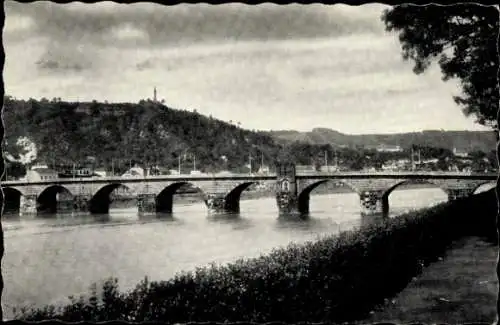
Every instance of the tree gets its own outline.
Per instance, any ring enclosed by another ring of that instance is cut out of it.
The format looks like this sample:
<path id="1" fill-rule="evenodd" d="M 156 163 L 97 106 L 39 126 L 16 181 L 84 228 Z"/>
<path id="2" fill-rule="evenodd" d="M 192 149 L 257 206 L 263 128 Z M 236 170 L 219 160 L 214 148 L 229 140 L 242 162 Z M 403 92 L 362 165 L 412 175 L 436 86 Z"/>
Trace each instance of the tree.
<path id="1" fill-rule="evenodd" d="M 445 81 L 454 78 L 460 79 L 463 95 L 454 97 L 455 102 L 461 107 L 466 116 L 475 116 L 478 123 L 498 129 L 497 117 L 499 106 L 498 66 L 498 47 L 499 11 L 493 6 L 485 6 L 469 3 L 448 6 L 432 5 L 419 6 L 415 5 L 399 5 L 383 12 L 382 19 L 386 26 L 386 30 L 399 32 L 399 39 L 402 45 L 403 59 L 408 60 L 413 60 L 415 64 L 413 70 L 417 74 L 424 72 L 430 65 L 437 58 Z"/>
<path id="2" fill-rule="evenodd" d="M 3 176 L 2 175 L 2 180 L 7 180 L 7 176 L 9 179 L 18 179 L 26 175 L 26 166 L 21 163 L 21 162 L 5 160 L 5 172 Z"/>
<path id="3" fill-rule="evenodd" d="M 408 5 L 397 6 L 389 10 L 384 11 L 382 18 L 386 26 L 386 30 L 399 32 L 399 39 L 402 45 L 403 58 L 407 60 L 413 60 L 415 64 L 413 71 L 418 74 L 426 70 L 432 61 L 437 58 L 445 81 L 454 78 L 460 79 L 463 95 L 454 97 L 455 102 L 459 105 L 466 116 L 475 116 L 477 122 L 483 125 L 489 126 L 496 130 L 497 140 L 499 139 L 498 131 L 499 107 L 499 98 L 498 71 L 499 67 L 498 50 L 499 8 L 485 6 L 469 3 L 462 3 L 449 6 L 427 5 L 422 6 Z M 496 216 L 497 231 L 500 231 L 500 210 Z M 497 294 L 497 309 L 500 309 L 500 288 Z M 500 142 L 497 146 L 497 160 L 500 159 Z M 497 182 L 496 196 L 500 195 L 500 183 Z"/>

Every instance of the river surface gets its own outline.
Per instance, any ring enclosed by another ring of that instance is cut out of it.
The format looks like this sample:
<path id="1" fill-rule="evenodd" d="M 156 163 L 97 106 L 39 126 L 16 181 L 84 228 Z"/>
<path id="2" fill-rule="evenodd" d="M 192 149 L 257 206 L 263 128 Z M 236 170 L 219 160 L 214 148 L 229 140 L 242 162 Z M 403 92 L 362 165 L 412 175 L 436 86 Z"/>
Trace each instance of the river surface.
<path id="1" fill-rule="evenodd" d="M 310 218 L 303 220 L 288 220 L 279 218 L 275 198 L 241 200 L 241 213 L 236 216 L 209 216 L 203 201 L 185 205 L 178 202 L 174 206 L 173 217 L 168 219 L 139 219 L 136 208 L 111 209 L 108 217 L 56 215 L 49 219 L 4 219 L 5 254 L 2 263 L 2 272 L 5 283 L 2 302 L 5 317 L 12 317 L 12 307 L 16 307 L 68 302 L 67 296 L 87 293 L 90 285 L 110 277 L 118 278 L 121 291 L 131 289 L 146 276 L 152 280 L 166 280 L 182 270 L 187 271 L 213 262 L 225 263 L 246 257 L 255 257 L 293 242 L 304 242 L 376 221 L 368 217 L 361 217 L 359 196 L 354 193 L 312 195 L 310 202 Z M 412 209 L 428 207 L 448 199 L 446 194 L 438 188 L 395 190 L 389 199 L 391 217 Z"/>

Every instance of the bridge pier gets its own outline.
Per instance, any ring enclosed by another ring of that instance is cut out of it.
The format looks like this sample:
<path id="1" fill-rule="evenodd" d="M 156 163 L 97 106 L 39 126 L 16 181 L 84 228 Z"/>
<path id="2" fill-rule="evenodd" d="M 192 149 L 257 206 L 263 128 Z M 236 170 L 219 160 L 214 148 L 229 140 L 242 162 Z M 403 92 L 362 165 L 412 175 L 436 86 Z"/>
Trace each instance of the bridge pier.
<path id="1" fill-rule="evenodd" d="M 371 191 L 365 191 L 360 193 L 361 211 L 362 215 L 379 215 L 377 214 L 387 215 L 389 210 L 388 196 L 383 194 L 386 191 L 380 190 L 373 190 Z"/>
<path id="2" fill-rule="evenodd" d="M 226 193 L 206 193 L 205 196 L 205 203 L 207 207 L 210 214 L 236 213 L 240 212 L 239 211 L 239 201 L 231 202 L 227 197 Z"/>
<path id="3" fill-rule="evenodd" d="M 90 204 L 91 196 L 89 195 L 74 195 L 73 200 L 73 211 L 76 212 L 82 213 L 83 212 L 90 212 Z"/>
<path id="4" fill-rule="evenodd" d="M 145 193 L 141 194 L 138 194 L 137 199 L 137 203 L 139 215 L 156 214 L 157 210 L 156 211 L 157 206 L 156 201 L 156 195 L 152 193 Z"/>
<path id="5" fill-rule="evenodd" d="M 72 213 L 74 210 L 74 196 L 70 195 L 71 194 L 64 195 L 64 193 L 56 193 L 56 198 L 55 207 L 56 213 Z"/>
<path id="6" fill-rule="evenodd" d="M 293 215 L 299 215 L 309 212 L 307 211 L 300 211 L 299 206 L 298 197 L 294 193 L 286 192 L 276 192 L 276 197 L 279 213 L 279 214 L 284 216 Z"/>
<path id="7" fill-rule="evenodd" d="M 276 194 L 276 199 L 280 217 L 281 216 L 294 216 L 306 214 L 308 213 L 308 195 L 305 204 L 302 204 L 302 210 L 299 202 L 298 189 L 295 165 L 290 163 L 284 163 L 282 164 L 277 164 L 276 169 L 277 173 Z"/>
<path id="8" fill-rule="evenodd" d="M 74 211 L 74 201 L 72 200 L 62 200 L 56 202 L 56 212 L 59 213 L 70 213 Z"/>
<path id="9" fill-rule="evenodd" d="M 20 201 L 19 214 L 21 216 L 36 216 L 37 214 L 37 195 L 25 195 L 20 197 Z"/>

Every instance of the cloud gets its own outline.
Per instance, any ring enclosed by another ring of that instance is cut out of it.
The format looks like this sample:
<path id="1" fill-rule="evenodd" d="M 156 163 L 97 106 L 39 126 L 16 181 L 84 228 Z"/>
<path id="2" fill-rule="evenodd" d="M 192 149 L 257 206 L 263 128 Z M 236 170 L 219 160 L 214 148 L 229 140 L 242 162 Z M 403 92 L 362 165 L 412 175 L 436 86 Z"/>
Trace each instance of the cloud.
<path id="1" fill-rule="evenodd" d="M 81 48 L 71 48 L 59 46 L 58 44 L 53 44 L 50 49 L 46 50 L 35 63 L 38 70 L 42 72 L 57 73 L 76 72 L 89 71 L 93 68 L 92 57 L 92 51 L 86 50 L 86 51 Z"/>
<path id="2" fill-rule="evenodd" d="M 137 70 L 141 71 L 146 69 L 150 69 L 154 67 L 154 64 L 152 59 L 147 59 L 147 60 L 137 63 L 136 66 Z"/>
<path id="3" fill-rule="evenodd" d="M 80 72 L 104 66 L 110 55 L 110 50 L 121 49 L 145 50 L 149 52 L 157 50 L 183 50 L 195 46 L 215 45 L 216 49 L 222 44 L 236 44 L 256 42 L 272 43 L 280 40 L 314 39 L 337 37 L 359 33 L 384 33 L 379 17 L 383 6 L 377 5 L 367 5 L 360 7 L 352 7 L 344 5 L 327 6 L 318 4 L 308 5 L 293 4 L 284 6 L 267 3 L 255 6 L 234 3 L 221 5 L 195 4 L 182 4 L 174 6 L 165 6 L 149 3 L 127 5 L 110 2 L 101 2 L 93 4 L 72 3 L 66 4 L 57 4 L 46 1 L 27 3 L 9 1 L 5 3 L 6 15 L 6 27 L 4 34 L 6 45 L 24 44 L 28 40 L 42 40 L 45 45 L 42 56 L 34 59 L 38 71 L 46 73 L 55 73 L 67 71 Z M 130 64 L 140 71 L 152 69 L 159 65 L 169 71 L 179 67 L 153 58 L 139 58 L 136 62 Z M 184 60 L 178 59 L 176 64 L 185 65 L 193 64 L 194 60 L 207 60 L 196 55 Z M 273 51 L 252 51 L 251 55 L 268 55 Z M 245 54 L 240 51 L 237 55 L 241 58 Z M 177 55 L 182 57 L 185 53 L 179 51 Z M 279 50 L 286 55 L 287 49 Z M 96 55 L 98 49 L 104 50 Z"/>
<path id="4" fill-rule="evenodd" d="M 172 46 L 195 42 L 222 42 L 248 40 L 277 40 L 334 36 L 356 33 L 381 33 L 380 7 L 364 6 L 355 10 L 343 5 L 328 6 L 319 4 L 307 5 L 292 4 L 286 6 L 270 4 L 253 5 L 235 4 L 214 5 L 202 4 L 184 4 L 173 6 L 163 6 L 155 4 L 112 5 L 108 2 L 84 5 L 75 3 L 67 4 L 57 4 L 44 1 L 26 4 L 10 1 L 5 4 L 7 16 L 13 19 L 21 19 L 15 17 L 25 17 L 33 22 L 29 28 L 34 36 L 49 38 L 55 41 L 70 43 L 76 40 L 102 46 Z M 134 31 L 136 37 L 119 37 L 120 33 L 126 29 Z M 7 24 L 15 24 L 8 17 Z M 364 10 L 363 14 L 355 13 Z"/>
<path id="5" fill-rule="evenodd" d="M 379 17 L 384 5 L 367 5 L 362 7 L 311 5 L 293 5 L 281 6 L 269 4 L 254 6 L 231 4 L 216 6 L 202 4 L 167 7 L 151 4 L 124 5 L 108 2 L 90 5 L 74 3 L 62 5 L 45 2 L 22 4 L 10 1 L 5 4 L 7 11 L 5 36 L 6 62 L 4 75 L 8 93 L 19 98 L 61 97 L 70 100 L 99 100 L 136 102 L 153 95 L 153 87 L 157 87 L 159 98 L 164 98 L 169 106 L 182 109 L 196 108 L 200 113 L 227 120 L 241 121 L 244 127 L 259 129 L 308 129 L 318 126 L 330 127 L 346 132 L 379 132 L 449 125 L 453 128 L 472 128 L 473 124 L 462 116 L 451 95 L 459 89 L 452 81 L 442 83 L 439 70 L 435 65 L 423 75 L 415 76 L 411 70 L 412 64 L 401 59 L 401 48 L 396 35 L 385 33 Z"/>
<path id="6" fill-rule="evenodd" d="M 53 70 L 65 71 L 70 70 L 75 71 L 79 71 L 84 70 L 84 69 L 83 65 L 79 64 L 80 63 L 68 64 L 60 63 L 56 61 L 52 60 L 40 60 L 36 62 L 40 69 L 45 70 L 50 70 L 55 71 Z"/>

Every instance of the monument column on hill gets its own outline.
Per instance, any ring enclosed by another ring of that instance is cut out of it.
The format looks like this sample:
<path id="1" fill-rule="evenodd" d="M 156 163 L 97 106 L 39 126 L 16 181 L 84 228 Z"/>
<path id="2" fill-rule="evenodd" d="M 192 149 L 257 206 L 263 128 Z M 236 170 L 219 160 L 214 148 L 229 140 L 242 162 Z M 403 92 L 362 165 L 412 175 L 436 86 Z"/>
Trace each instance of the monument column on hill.
<path id="1" fill-rule="evenodd" d="M 298 207 L 298 196 L 295 165 L 292 163 L 278 163 L 276 166 L 277 179 L 276 186 L 276 198 L 280 216 L 281 215 L 295 215 L 300 213 Z"/>

